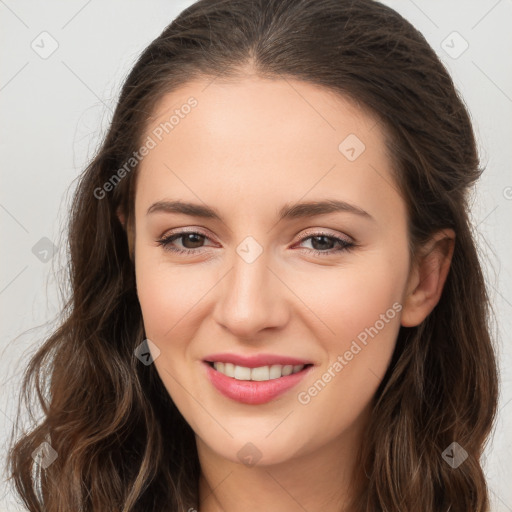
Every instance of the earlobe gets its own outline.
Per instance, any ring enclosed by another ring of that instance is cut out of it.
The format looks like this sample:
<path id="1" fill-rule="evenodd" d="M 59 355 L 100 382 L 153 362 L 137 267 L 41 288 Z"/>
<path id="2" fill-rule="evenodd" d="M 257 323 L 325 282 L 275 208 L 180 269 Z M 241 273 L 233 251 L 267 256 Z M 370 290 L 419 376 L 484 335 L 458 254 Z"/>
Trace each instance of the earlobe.
<path id="1" fill-rule="evenodd" d="M 420 324 L 436 306 L 440 298 L 449 271 L 455 244 L 455 232 L 449 228 L 435 234 L 425 246 L 413 266 L 408 281 L 406 295 L 404 299 L 401 320 L 401 325 L 405 327 L 413 327 Z"/>

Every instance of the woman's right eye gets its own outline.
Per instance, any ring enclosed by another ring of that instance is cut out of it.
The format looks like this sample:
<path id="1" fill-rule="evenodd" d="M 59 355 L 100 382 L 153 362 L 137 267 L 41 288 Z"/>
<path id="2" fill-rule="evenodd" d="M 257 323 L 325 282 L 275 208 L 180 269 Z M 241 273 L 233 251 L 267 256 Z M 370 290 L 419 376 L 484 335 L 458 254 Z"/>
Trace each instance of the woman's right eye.
<path id="1" fill-rule="evenodd" d="M 187 254 L 197 254 L 201 251 L 195 250 L 202 247 L 182 248 L 178 248 L 172 245 L 175 240 L 182 239 L 182 245 L 191 243 L 192 245 L 201 243 L 208 238 L 207 236 L 197 232 L 187 231 L 185 232 L 180 232 L 165 236 L 158 240 L 157 243 L 164 248 L 164 250 L 180 254 L 186 253 Z"/>

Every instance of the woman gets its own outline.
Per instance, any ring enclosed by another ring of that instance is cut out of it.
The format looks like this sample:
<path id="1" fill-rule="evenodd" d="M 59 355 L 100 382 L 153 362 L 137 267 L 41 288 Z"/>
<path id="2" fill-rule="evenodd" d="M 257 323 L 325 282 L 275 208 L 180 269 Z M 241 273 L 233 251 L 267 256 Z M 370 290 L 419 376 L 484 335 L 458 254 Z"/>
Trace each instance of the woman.
<path id="1" fill-rule="evenodd" d="M 447 72 L 421 34 L 392 9 L 371 0 L 202 0 L 183 11 L 143 53 L 125 82 L 104 144 L 81 177 L 70 218 L 69 236 L 71 295 L 64 322 L 31 360 L 23 385 L 39 391 L 46 417 L 13 445 L 9 459 L 16 488 L 29 510 L 138 511 L 267 511 L 276 510 L 461 512 L 490 510 L 480 457 L 495 415 L 497 395 L 496 363 L 488 326 L 488 298 L 468 218 L 467 194 L 481 173 L 470 117 Z"/>

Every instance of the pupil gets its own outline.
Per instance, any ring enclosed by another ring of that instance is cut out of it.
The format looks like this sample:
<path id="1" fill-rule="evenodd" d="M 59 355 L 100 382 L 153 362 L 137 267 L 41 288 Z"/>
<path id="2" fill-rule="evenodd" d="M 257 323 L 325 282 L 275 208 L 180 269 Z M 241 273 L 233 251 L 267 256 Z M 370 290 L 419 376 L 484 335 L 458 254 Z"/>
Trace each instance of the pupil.
<path id="1" fill-rule="evenodd" d="M 187 243 L 184 243 L 185 247 L 190 248 L 195 248 L 200 247 L 200 245 L 202 241 L 203 236 L 198 234 L 191 233 L 186 235 L 185 234 L 184 242 L 190 242 L 192 243 L 192 247 L 187 247 Z M 194 238 L 197 240 L 192 240 L 192 238 Z M 194 245 L 194 244 L 198 244 L 199 245 Z"/>
<path id="2" fill-rule="evenodd" d="M 321 236 L 316 236 L 312 238 L 312 245 L 314 249 L 319 250 L 324 249 L 328 249 L 331 247 L 326 247 L 325 244 L 329 245 L 333 242 L 327 237 L 323 235 Z M 320 239 L 324 241 L 323 243 L 318 244 L 316 240 Z M 317 246 L 320 245 L 319 247 Z"/>

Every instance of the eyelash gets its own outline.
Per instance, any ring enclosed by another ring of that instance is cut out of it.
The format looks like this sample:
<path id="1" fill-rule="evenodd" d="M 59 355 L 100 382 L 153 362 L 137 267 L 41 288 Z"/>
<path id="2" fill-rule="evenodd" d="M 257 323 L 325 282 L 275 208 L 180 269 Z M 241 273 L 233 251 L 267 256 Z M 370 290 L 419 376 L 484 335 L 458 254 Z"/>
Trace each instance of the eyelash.
<path id="1" fill-rule="evenodd" d="M 340 244 L 342 246 L 337 249 L 331 249 L 326 251 L 322 251 L 314 249 L 306 249 L 308 253 L 312 253 L 319 256 L 328 256 L 346 251 L 349 251 L 354 248 L 356 244 L 335 236 L 325 233 L 319 232 L 317 233 L 309 234 L 298 242 L 299 244 L 312 238 L 323 237 L 334 241 Z M 192 249 L 179 249 L 171 246 L 170 244 L 175 240 L 190 234 L 198 235 L 202 237 L 208 238 L 205 234 L 194 231 L 183 231 L 159 238 L 157 241 L 158 245 L 163 247 L 164 250 L 172 252 L 176 254 L 200 254 L 202 248 Z"/>

